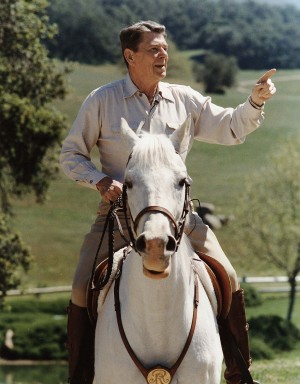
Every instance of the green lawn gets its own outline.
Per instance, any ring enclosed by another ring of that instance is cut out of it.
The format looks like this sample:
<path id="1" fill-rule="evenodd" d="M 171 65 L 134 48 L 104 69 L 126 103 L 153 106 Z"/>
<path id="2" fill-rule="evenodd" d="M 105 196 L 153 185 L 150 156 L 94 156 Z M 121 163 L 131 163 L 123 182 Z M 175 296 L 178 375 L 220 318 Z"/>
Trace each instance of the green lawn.
<path id="1" fill-rule="evenodd" d="M 270 383 L 275 384 L 300 384 L 300 361 L 299 357 L 300 353 L 300 347 L 299 347 L 292 352 L 278 354 L 275 359 L 270 360 L 266 360 L 254 361 L 252 367 L 253 378 L 258 381 L 262 384 Z M 222 384 L 226 382 L 223 380 Z"/>
<path id="2" fill-rule="evenodd" d="M 189 172 L 193 179 L 192 196 L 215 204 L 218 212 L 230 214 L 236 202 L 236 198 L 242 193 L 245 180 L 260 166 L 268 162 L 268 154 L 287 136 L 298 136 L 300 115 L 299 103 L 300 93 L 300 71 L 279 71 L 274 77 L 278 91 L 276 96 L 266 105 L 266 119 L 261 129 L 248 137 L 244 145 L 229 147 L 195 143 L 187 161 Z M 34 260 L 30 271 L 23 281 L 23 286 L 45 286 L 63 284 L 70 285 L 83 235 L 88 231 L 97 211 L 98 195 L 94 191 L 77 186 L 61 174 L 57 180 L 51 184 L 47 202 L 43 205 L 36 205 L 33 197 L 15 203 L 16 207 L 15 225 L 34 254 Z M 69 74 L 70 92 L 66 100 L 56 103 L 60 110 L 67 114 L 68 125 L 72 122 L 82 101 L 92 89 L 122 76 L 120 68 L 108 65 L 102 66 L 90 66 L 75 64 L 73 73 Z M 225 96 L 213 95 L 213 102 L 225 106 L 235 106 L 246 99 L 248 92 L 240 92 L 238 88 L 230 89 Z M 255 262 L 246 271 L 240 263 L 239 257 L 231 251 L 229 255 L 240 275 L 267 275 L 270 271 L 260 270 Z M 216 233 L 226 253 L 232 248 L 230 236 L 230 226 Z M 247 71 L 239 73 L 239 83 L 249 81 L 253 85 L 263 72 Z M 168 81 L 189 84 L 202 92 L 201 84 L 195 84 L 190 76 L 180 79 L 167 79 Z M 250 92 L 251 86 L 247 86 Z"/>

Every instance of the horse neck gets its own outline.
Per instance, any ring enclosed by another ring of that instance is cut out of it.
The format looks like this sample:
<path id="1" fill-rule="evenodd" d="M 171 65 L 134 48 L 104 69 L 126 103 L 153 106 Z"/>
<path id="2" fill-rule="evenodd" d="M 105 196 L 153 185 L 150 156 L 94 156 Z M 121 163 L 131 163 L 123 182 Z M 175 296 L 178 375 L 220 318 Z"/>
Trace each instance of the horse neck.
<path id="1" fill-rule="evenodd" d="M 190 330 L 194 305 L 194 274 L 191 265 L 191 250 L 183 240 L 178 250 L 172 257 L 171 273 L 168 277 L 160 280 L 153 280 L 143 275 L 142 258 L 135 252 L 129 255 L 124 264 L 120 284 L 120 295 L 122 319 L 125 332 L 131 346 L 142 362 L 152 361 L 154 363 L 170 366 L 175 362 L 187 339 Z M 142 338 L 147 340 L 147 349 L 141 342 Z"/>
<path id="2" fill-rule="evenodd" d="M 124 265 L 122 279 L 127 282 L 123 284 L 122 290 L 125 289 L 124 295 L 127 305 L 140 311 L 141 305 L 145 305 L 145 311 L 153 311 L 157 312 L 160 306 L 165 313 L 166 307 L 172 310 L 173 305 L 176 301 L 176 306 L 183 308 L 186 303 L 187 294 L 192 297 L 194 288 L 194 276 L 191 264 L 191 259 L 193 252 L 187 239 L 184 236 L 177 252 L 172 257 L 171 273 L 168 277 L 160 280 L 151 279 L 143 275 L 142 259 L 138 254 L 134 252 L 130 254 Z"/>

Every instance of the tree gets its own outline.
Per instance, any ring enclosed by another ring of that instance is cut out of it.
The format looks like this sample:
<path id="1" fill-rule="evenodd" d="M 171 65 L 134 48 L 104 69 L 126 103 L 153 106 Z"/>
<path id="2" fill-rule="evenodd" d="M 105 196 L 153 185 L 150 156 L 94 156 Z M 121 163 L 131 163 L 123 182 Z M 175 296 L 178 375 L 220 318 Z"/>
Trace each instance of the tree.
<path id="1" fill-rule="evenodd" d="M 55 176 L 58 170 L 57 163 L 57 151 L 64 125 L 64 117 L 49 104 L 56 98 L 64 98 L 66 91 L 65 74 L 69 69 L 63 66 L 59 68 L 55 61 L 49 59 L 44 44 L 46 40 L 53 37 L 56 31 L 55 26 L 50 25 L 46 12 L 47 0 L 2 0 L 0 4 L 0 172 L 0 207 L 3 214 L 12 215 L 12 207 L 11 198 L 16 196 L 20 198 L 29 193 L 34 192 L 38 201 L 43 203 L 50 182 Z M 4 262 L 4 268 L 10 268 L 14 256 L 24 268 L 27 263 L 28 250 L 12 234 L 11 230 L 4 230 L 0 232 L 1 243 L 10 244 L 1 249 L 0 259 L 10 258 L 11 264 Z M 5 225 L 8 226 L 8 218 L 5 218 Z M 18 242 L 18 247 L 13 246 Z"/>
<path id="2" fill-rule="evenodd" d="M 193 70 L 196 81 L 203 81 L 205 88 L 205 93 L 225 93 L 224 87 L 231 87 L 235 84 L 236 76 L 238 71 L 237 60 L 233 57 L 227 57 L 223 55 L 219 54 L 209 54 L 205 57 L 203 65 L 196 62 L 194 63 Z"/>
<path id="3" fill-rule="evenodd" d="M 121 28 L 118 16 L 115 17 L 114 12 L 119 11 L 125 17 L 130 14 L 130 10 L 123 6 L 121 8 L 112 7 L 112 12 L 105 11 L 99 1 L 95 0 L 51 0 L 49 10 L 49 18 L 59 26 L 59 33 L 52 39 L 46 43 L 52 55 L 61 59 L 74 60 L 80 62 L 94 64 L 104 63 L 108 61 L 115 63 L 120 56 L 120 50 L 118 40 L 118 33 Z"/>
<path id="4" fill-rule="evenodd" d="M 272 265 L 286 273 L 290 286 L 289 303 L 286 320 L 291 321 L 296 295 L 296 278 L 300 271 L 300 162 L 299 141 L 287 140 L 271 155 L 270 162 L 253 177 L 249 178 L 246 190 L 237 205 L 236 223 L 239 228 L 237 235 L 243 239 L 245 244 L 251 251 L 251 258 L 257 258 L 266 262 L 268 266 Z"/>
<path id="5" fill-rule="evenodd" d="M 20 283 L 22 274 L 22 270 L 27 271 L 29 267 L 31 258 L 29 250 L 23 243 L 19 235 L 13 232 L 10 227 L 7 216 L 0 214 L 0 294 L 1 292 L 0 301 L 0 309 L 1 307 L 3 298 L 6 294 L 8 290 L 17 287 Z"/>

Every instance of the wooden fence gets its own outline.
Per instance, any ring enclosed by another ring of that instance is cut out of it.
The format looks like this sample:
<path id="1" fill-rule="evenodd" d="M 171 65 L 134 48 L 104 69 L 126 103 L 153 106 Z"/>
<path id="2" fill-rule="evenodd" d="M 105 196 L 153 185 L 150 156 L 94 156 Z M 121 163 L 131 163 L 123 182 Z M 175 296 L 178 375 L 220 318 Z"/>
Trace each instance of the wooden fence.
<path id="1" fill-rule="evenodd" d="M 238 280 L 243 283 L 255 284 L 257 289 L 261 293 L 277 293 L 288 292 L 290 291 L 290 287 L 288 283 L 288 278 L 285 276 L 269 276 L 265 277 L 243 277 Z M 7 296 L 37 295 L 45 294 L 71 292 L 71 286 L 57 286 L 55 287 L 34 288 L 30 288 L 23 290 L 17 289 L 8 291 Z M 300 282 L 300 275 L 296 279 L 297 282 Z M 300 286 L 298 286 L 296 291 L 300 291 Z"/>

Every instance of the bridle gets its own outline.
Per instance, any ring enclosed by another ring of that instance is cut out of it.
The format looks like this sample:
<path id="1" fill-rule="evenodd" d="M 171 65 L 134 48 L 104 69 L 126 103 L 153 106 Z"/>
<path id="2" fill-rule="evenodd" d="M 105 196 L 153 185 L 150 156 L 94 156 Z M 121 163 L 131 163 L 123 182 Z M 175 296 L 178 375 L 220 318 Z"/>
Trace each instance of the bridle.
<path id="1" fill-rule="evenodd" d="M 188 178 L 184 178 L 185 196 L 181 216 L 177 223 L 174 216 L 170 211 L 163 207 L 155 205 L 146 207 L 141 210 L 134 219 L 129 208 L 127 203 L 128 199 L 127 192 L 128 186 L 125 181 L 123 186 L 123 190 L 122 199 L 124 208 L 126 224 L 129 231 L 130 238 L 133 248 L 137 251 L 135 246 L 136 240 L 134 234 L 137 230 L 139 223 L 141 219 L 145 214 L 152 213 L 160 213 L 167 217 L 171 224 L 174 229 L 174 236 L 176 243 L 176 247 L 175 252 L 177 251 L 182 237 L 186 219 L 188 213 L 190 208 L 190 183 Z M 131 223 L 129 222 L 127 213 L 129 213 Z M 132 229 L 131 222 L 133 226 L 133 231 Z"/>

